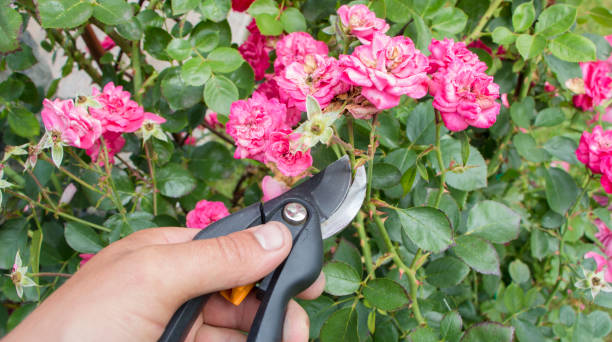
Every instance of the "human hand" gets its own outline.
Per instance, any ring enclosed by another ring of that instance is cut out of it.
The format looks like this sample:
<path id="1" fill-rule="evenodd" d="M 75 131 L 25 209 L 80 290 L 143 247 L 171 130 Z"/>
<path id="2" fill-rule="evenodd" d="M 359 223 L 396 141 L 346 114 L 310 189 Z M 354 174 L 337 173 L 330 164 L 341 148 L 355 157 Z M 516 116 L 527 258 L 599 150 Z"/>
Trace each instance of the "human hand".
<path id="1" fill-rule="evenodd" d="M 214 239 L 191 241 L 199 230 L 180 228 L 156 228 L 139 231 L 104 248 L 47 299 L 6 337 L 5 342 L 37 340 L 64 341 L 157 341 L 176 309 L 190 298 L 255 282 L 269 273 L 285 259 L 291 249 L 292 237 L 288 229 L 277 221 Z M 246 337 L 241 331 L 248 331 L 259 305 L 259 301 L 252 292 L 238 308 L 217 294 L 212 295 L 189 333 L 186 341 L 245 341 Z M 288 306 L 283 332 L 283 341 L 308 341 L 309 323 L 307 314 L 294 300 Z M 298 297 L 312 299 L 320 295 L 324 286 L 324 278 L 321 274 L 316 282 Z"/>

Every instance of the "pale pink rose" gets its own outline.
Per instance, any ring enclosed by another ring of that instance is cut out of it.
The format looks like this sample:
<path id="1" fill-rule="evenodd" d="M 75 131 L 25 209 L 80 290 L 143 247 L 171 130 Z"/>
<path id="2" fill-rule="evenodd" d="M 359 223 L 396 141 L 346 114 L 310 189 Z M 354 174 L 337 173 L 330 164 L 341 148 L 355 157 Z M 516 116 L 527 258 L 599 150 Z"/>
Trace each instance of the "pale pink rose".
<path id="1" fill-rule="evenodd" d="M 584 258 L 593 258 L 597 265 L 597 273 L 605 269 L 604 278 L 606 282 L 612 282 L 612 258 L 608 257 L 607 258 L 596 252 L 589 252 L 584 255 Z"/>
<path id="2" fill-rule="evenodd" d="M 276 59 L 274 63 L 274 68 L 277 75 L 288 65 L 294 62 L 303 62 L 306 56 L 312 54 L 317 54 L 328 55 L 328 46 L 323 42 L 315 40 L 312 36 L 305 32 L 294 32 L 285 36 L 278 41 L 276 45 Z"/>
<path id="3" fill-rule="evenodd" d="M 89 149 L 100 136 L 102 132 L 101 122 L 87 113 L 86 109 L 82 107 L 75 107 L 73 100 L 64 100 L 56 99 L 52 101 L 44 98 L 41 114 L 44 125 L 47 131 L 53 135 L 60 134 L 63 142 L 67 144 L 78 148 Z"/>
<path id="4" fill-rule="evenodd" d="M 121 151 L 124 146 L 126 142 L 121 133 L 107 131 L 102 134 L 108 154 L 109 160 L 108 159 L 109 164 L 114 164 L 114 156 Z M 102 139 L 98 139 L 91 147 L 86 150 L 87 155 L 91 158 L 92 162 L 97 163 L 102 166 L 105 165 L 103 155 L 104 157 L 104 151 L 101 144 Z"/>
<path id="5" fill-rule="evenodd" d="M 375 106 L 362 95 L 361 94 L 353 98 L 352 98 L 350 103 L 346 105 L 346 109 L 351 113 L 351 115 L 357 119 L 363 119 L 367 120 L 372 118 L 376 114 L 380 112 Z"/>
<path id="6" fill-rule="evenodd" d="M 508 100 L 507 93 L 502 93 L 501 96 L 502 105 L 506 108 L 510 108 L 510 106 Z"/>
<path id="7" fill-rule="evenodd" d="M 79 264 L 80 264 L 81 267 L 89 261 L 95 254 L 85 253 L 78 254 L 80 255 L 78 256 L 82 259 Z"/>
<path id="8" fill-rule="evenodd" d="M 612 232 L 603 221 L 599 219 L 595 219 L 594 222 L 598 229 L 598 233 L 595 234 L 595 237 L 600 240 L 600 241 L 604 247 L 604 251 L 607 256 L 612 257 Z"/>
<path id="9" fill-rule="evenodd" d="M 97 88 L 92 88 L 92 94 L 97 101 L 101 104 L 100 108 L 89 107 L 92 116 L 101 121 L 103 130 L 121 133 L 126 132 L 133 132 L 139 129 L 142 125 L 145 116 L 143 108 L 134 101 L 130 99 L 130 93 L 123 90 L 123 86 L 116 86 L 111 82 L 105 85 L 101 93 Z"/>
<path id="10" fill-rule="evenodd" d="M 596 61 L 594 62 L 589 62 L 579 63 L 583 74 L 585 93 L 583 94 L 575 95 L 573 98 L 573 102 L 575 106 L 585 111 L 593 110 L 593 108 L 603 103 L 604 101 L 612 96 L 612 78 L 610 74 L 612 70 L 609 64 L 603 61 Z"/>
<path id="11" fill-rule="evenodd" d="M 430 92 L 434 97 L 433 106 L 440 112 L 446 127 L 452 131 L 460 131 L 466 129 L 468 125 L 480 128 L 488 128 L 494 124 L 501 106 L 496 100 L 499 96 L 499 86 L 493 82 L 493 77 L 478 71 L 472 67 L 458 61 L 434 74 L 430 87 Z"/>
<path id="12" fill-rule="evenodd" d="M 146 121 L 151 122 L 155 124 L 162 124 L 166 122 L 166 119 L 160 116 L 153 113 L 145 112 L 144 115 L 144 120 L 142 121 Z"/>
<path id="13" fill-rule="evenodd" d="M 345 68 L 343 75 L 343 79 L 346 83 L 363 88 L 360 93 L 378 109 L 387 109 L 398 106 L 401 94 L 414 98 L 421 98 L 427 94 L 428 78 L 426 72 L 428 65 L 427 59 L 414 45 L 410 38 L 402 36 L 392 38 L 376 31 L 371 45 L 359 45 L 351 55 L 340 55 L 341 66 Z"/>
<path id="14" fill-rule="evenodd" d="M 303 62 L 294 62 L 287 66 L 275 79 L 282 99 L 287 99 L 287 103 L 289 107 L 295 107 L 302 111 L 306 110 L 305 104 L 307 96 L 313 96 L 319 103 L 322 109 L 327 107 L 333 98 L 337 95 L 346 92 L 351 86 L 341 81 L 341 75 L 342 71 L 337 60 L 332 57 L 328 57 L 324 55 L 309 55 L 305 57 Z"/>
<path id="15" fill-rule="evenodd" d="M 268 176 L 264 176 L 261 183 L 261 186 L 263 194 L 262 201 L 265 202 L 269 200 L 279 196 L 284 193 L 290 189 L 284 182 L 276 180 L 272 177 Z"/>
<path id="16" fill-rule="evenodd" d="M 238 50 L 242 56 L 252 68 L 254 71 L 256 82 L 264 78 L 265 71 L 270 67 L 269 55 L 270 49 L 266 44 L 266 37 L 261 34 L 255 23 L 254 19 L 247 28 L 250 32 L 250 34 L 245 42 L 239 46 Z"/>
<path id="17" fill-rule="evenodd" d="M 486 71 L 487 67 L 485 63 L 480 61 L 477 55 L 467 49 L 465 43 L 461 42 L 454 42 L 454 40 L 446 37 L 444 40 L 440 41 L 433 39 L 429 46 L 429 49 L 431 53 L 429 57 L 429 73 L 434 73 L 440 69 L 445 69 L 458 60 L 475 70 L 483 73 Z"/>
<path id="18" fill-rule="evenodd" d="M 261 93 L 255 92 L 250 99 L 234 101 L 231 105 L 229 119 L 226 125 L 226 131 L 234 140 L 236 144 L 236 150 L 234 156 L 237 159 L 249 158 L 262 161 L 270 133 L 279 128 L 284 124 L 286 116 L 286 106 L 275 99 L 269 99 Z"/>
<path id="19" fill-rule="evenodd" d="M 273 162 L 282 174 L 289 176 L 297 176 L 305 172 L 312 164 L 312 158 L 310 153 L 310 149 L 303 151 L 300 146 L 296 146 L 301 135 L 291 132 L 290 130 L 282 129 L 271 134 L 269 143 L 266 149 L 266 162 Z"/>
<path id="20" fill-rule="evenodd" d="M 352 6 L 342 5 L 337 11 L 338 16 L 343 26 L 347 28 L 349 32 L 360 40 L 362 44 L 370 44 L 373 38 L 374 32 L 386 33 L 390 27 L 384 19 L 377 18 L 374 12 L 370 11 L 368 7 L 362 4 L 358 4 Z"/>
<path id="21" fill-rule="evenodd" d="M 223 128 L 224 126 L 218 119 L 218 114 L 215 112 L 209 112 L 205 114 L 205 121 L 210 127 L 214 129 Z"/>
<path id="22" fill-rule="evenodd" d="M 113 39 L 108 36 L 107 35 L 101 43 L 102 48 L 106 51 L 111 50 L 114 46 L 115 48 L 116 44 L 113 40 Z"/>
<path id="23" fill-rule="evenodd" d="M 604 158 L 612 155 L 612 130 L 608 130 L 604 131 L 600 125 L 594 127 L 592 133 L 584 131 L 581 137 L 576 153 L 577 159 L 589 167 L 594 174 L 602 174 L 601 163 Z"/>
<path id="24" fill-rule="evenodd" d="M 186 217 L 186 226 L 189 228 L 197 228 L 202 229 L 230 214 L 223 202 L 202 200 L 196 204 L 196 208 L 189 212 Z"/>

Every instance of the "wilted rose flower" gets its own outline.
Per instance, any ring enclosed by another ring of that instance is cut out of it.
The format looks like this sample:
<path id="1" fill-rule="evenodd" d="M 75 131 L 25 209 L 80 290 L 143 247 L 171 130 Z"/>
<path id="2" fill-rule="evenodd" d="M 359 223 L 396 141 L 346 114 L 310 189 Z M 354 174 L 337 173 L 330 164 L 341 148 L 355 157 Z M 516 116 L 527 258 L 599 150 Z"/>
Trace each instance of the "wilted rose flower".
<path id="1" fill-rule="evenodd" d="M 342 5 L 337 11 L 338 16 L 343 26 L 347 28 L 349 32 L 360 40 L 362 44 L 370 44 L 371 41 L 375 32 L 386 33 L 390 27 L 384 19 L 377 18 L 374 12 L 370 11 L 368 7 L 362 4 L 352 5 L 354 6 Z"/>
<path id="2" fill-rule="evenodd" d="M 197 228 L 201 229 L 206 227 L 212 223 L 219 220 L 224 217 L 228 216 L 229 212 L 223 202 L 202 200 L 197 203 L 195 208 L 188 213 L 186 217 L 186 226 L 189 228 Z"/>
<path id="3" fill-rule="evenodd" d="M 242 56 L 252 68 L 254 71 L 256 81 L 262 80 L 264 78 L 265 72 L 270 66 L 269 57 L 270 48 L 266 45 L 266 37 L 261 34 L 255 23 L 254 19 L 247 28 L 250 32 L 250 34 L 245 42 L 239 46 L 238 50 Z"/>
<path id="4" fill-rule="evenodd" d="M 101 122 L 103 130 L 122 133 L 125 132 L 133 132 L 141 128 L 144 118 L 144 109 L 134 101 L 130 99 L 130 93 L 123 90 L 123 86 L 116 86 L 111 82 L 105 85 L 101 93 L 97 88 L 93 88 L 92 93 L 94 97 L 102 106 L 98 108 L 93 106 L 89 106 L 90 114 Z"/>
<path id="5" fill-rule="evenodd" d="M 107 131 L 102 134 L 104 141 L 108 155 L 108 161 L 110 164 L 114 164 L 114 158 L 115 154 L 119 153 L 125 144 L 125 139 L 123 138 L 121 133 Z M 91 147 L 86 150 L 87 155 L 91 158 L 92 162 L 97 162 L 100 166 L 104 165 L 104 158 L 99 158 L 100 156 L 104 156 L 104 152 L 102 143 L 102 139 L 98 139 Z"/>
<path id="6" fill-rule="evenodd" d="M 266 176 L 262 179 L 261 186 L 263 194 L 262 201 L 265 202 L 269 200 L 279 196 L 284 193 L 291 188 L 283 182 L 277 180 L 270 176 Z"/>
<path id="7" fill-rule="evenodd" d="M 286 98 L 288 106 L 297 108 L 302 111 L 306 111 L 306 97 L 309 95 L 313 96 L 319 103 L 322 108 L 326 107 L 336 95 L 347 91 L 350 86 L 341 81 L 340 77 L 342 71 L 337 60 L 335 58 L 322 55 L 309 55 L 305 57 L 303 62 L 294 62 L 287 66 L 275 79 L 280 91 L 281 98 Z"/>
<path id="8" fill-rule="evenodd" d="M 582 70 L 584 83 L 584 94 L 575 95 L 573 98 L 573 102 L 575 106 L 585 111 L 588 111 L 599 105 L 612 96 L 612 78 L 610 74 L 612 70 L 607 62 L 601 61 L 597 61 L 593 62 L 584 62 L 579 64 Z"/>
<path id="9" fill-rule="evenodd" d="M 351 113 L 351 115 L 357 119 L 368 119 L 372 118 L 374 114 L 380 113 L 380 110 L 376 107 L 361 94 L 352 98 L 350 103 L 346 105 L 346 109 Z"/>
<path id="10" fill-rule="evenodd" d="M 52 101 L 44 98 L 41 114 L 44 125 L 47 131 L 53 136 L 59 134 L 63 142 L 72 146 L 84 149 L 89 149 L 100 136 L 102 132 L 102 127 L 100 121 L 88 114 L 85 108 L 75 106 L 73 100 L 64 100 L 56 99 Z"/>
<path id="11" fill-rule="evenodd" d="M 452 131 L 460 131 L 466 129 L 469 125 L 481 128 L 488 128 L 494 124 L 500 109 L 500 104 L 496 100 L 499 96 L 499 86 L 493 82 L 493 77 L 478 71 L 472 67 L 457 61 L 447 68 L 434 74 L 430 87 L 430 92 L 434 97 L 433 105 L 440 113 L 447 128 Z"/>
<path id="12" fill-rule="evenodd" d="M 279 75 L 285 67 L 294 62 L 303 62 L 305 57 L 308 55 L 315 54 L 328 55 L 328 46 L 323 42 L 315 40 L 312 36 L 305 32 L 294 32 L 285 36 L 276 43 L 276 59 L 274 63 L 274 68 L 277 75 Z"/>
<path id="13" fill-rule="evenodd" d="M 446 69 L 458 60 L 473 70 L 480 72 L 485 72 L 487 68 L 486 64 L 480 61 L 477 55 L 467 49 L 465 43 L 461 42 L 454 42 L 454 40 L 446 37 L 444 40 L 440 41 L 433 39 L 429 46 L 429 49 L 431 53 L 429 57 L 429 73 L 434 73 L 441 69 Z"/>
<path id="14" fill-rule="evenodd" d="M 415 48 L 411 38 L 400 36 L 392 38 L 376 31 L 371 45 L 363 45 L 356 47 L 352 55 L 340 55 L 341 66 L 345 69 L 343 73 L 343 79 L 349 84 L 362 87 L 361 94 L 378 109 L 387 109 L 399 105 L 400 95 L 407 95 L 413 98 L 420 98 L 426 95 L 428 79 L 426 72 L 428 65 L 427 58 Z"/>
<path id="15" fill-rule="evenodd" d="M 255 92 L 250 99 L 234 101 L 231 105 L 229 119 L 226 125 L 226 131 L 234 140 L 237 146 L 234 157 L 238 159 L 247 158 L 263 161 L 263 156 L 268 140 L 270 133 L 279 128 L 284 124 L 286 115 L 286 106 L 275 99 L 268 99 L 262 93 Z"/>
<path id="16" fill-rule="evenodd" d="M 266 162 L 273 162 L 282 174 L 289 176 L 298 176 L 307 170 L 312 164 L 312 157 L 310 153 L 310 149 L 303 151 L 301 146 L 295 146 L 299 140 L 300 135 L 292 132 L 286 129 L 283 129 L 270 134 L 270 140 L 265 152 Z"/>

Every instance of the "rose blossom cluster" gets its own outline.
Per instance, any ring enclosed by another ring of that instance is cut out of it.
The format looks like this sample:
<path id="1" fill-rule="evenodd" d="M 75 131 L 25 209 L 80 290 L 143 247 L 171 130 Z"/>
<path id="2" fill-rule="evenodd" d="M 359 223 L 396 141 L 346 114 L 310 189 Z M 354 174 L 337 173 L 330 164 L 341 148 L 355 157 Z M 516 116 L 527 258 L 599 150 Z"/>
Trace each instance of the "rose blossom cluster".
<path id="1" fill-rule="evenodd" d="M 596 219 L 594 222 L 598 229 L 598 233 L 595 234 L 595 237 L 602 243 L 603 247 L 601 253 L 595 252 L 589 252 L 584 255 L 585 258 L 593 258 L 597 265 L 597 272 L 604 271 L 604 278 L 606 282 L 612 283 L 612 233 L 605 223 L 599 219 Z"/>
<path id="2" fill-rule="evenodd" d="M 256 81 L 260 81 L 264 78 L 266 70 L 270 67 L 269 54 L 273 49 L 270 43 L 271 40 L 267 37 L 261 34 L 256 24 L 254 19 L 247 27 L 250 34 L 245 42 L 239 46 L 238 50 L 242 56 L 253 69 Z"/>
<path id="3" fill-rule="evenodd" d="M 612 130 L 608 130 L 604 131 L 601 126 L 596 126 L 591 133 L 586 131 L 582 134 L 576 154 L 577 159 L 583 163 L 595 174 L 601 174 L 601 184 L 607 193 L 612 193 Z"/>
<path id="4" fill-rule="evenodd" d="M 193 210 L 189 211 L 186 217 L 186 226 L 189 228 L 195 228 L 202 229 L 214 222 L 219 220 L 224 217 L 228 216 L 230 213 L 223 202 L 202 200 L 198 202 Z"/>
<path id="5" fill-rule="evenodd" d="M 109 158 L 108 162 L 113 163 L 115 154 L 123 148 L 125 141 L 121 134 L 134 132 L 140 129 L 146 122 L 162 123 L 166 120 L 152 113 L 145 113 L 143 108 L 131 99 L 131 94 L 123 90 L 122 86 L 116 86 L 111 82 L 105 85 L 101 92 L 98 88 L 93 88 L 91 97 L 80 96 L 75 104 L 72 99 L 66 100 L 56 99 L 52 101 L 47 99 L 43 101 L 42 119 L 45 127 L 54 139 L 58 139 L 65 144 L 86 150 L 92 161 L 103 163 L 98 157 L 106 148 Z"/>
<path id="6" fill-rule="evenodd" d="M 612 73 L 612 69 L 610 65 L 607 61 L 595 61 L 593 62 L 581 62 L 580 65 L 583 75 L 584 85 L 584 93 L 582 94 L 574 95 L 573 102 L 575 106 L 585 111 L 593 110 L 593 108 L 601 104 L 612 96 L 612 77 L 609 75 Z"/>

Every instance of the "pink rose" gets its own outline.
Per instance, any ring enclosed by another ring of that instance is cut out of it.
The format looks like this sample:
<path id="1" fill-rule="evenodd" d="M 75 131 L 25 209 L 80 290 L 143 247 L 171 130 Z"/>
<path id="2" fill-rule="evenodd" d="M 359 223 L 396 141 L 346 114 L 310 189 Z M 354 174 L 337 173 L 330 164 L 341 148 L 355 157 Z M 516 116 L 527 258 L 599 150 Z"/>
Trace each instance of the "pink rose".
<path id="1" fill-rule="evenodd" d="M 212 223 L 219 220 L 224 217 L 228 216 L 230 214 L 223 202 L 202 200 L 196 204 L 196 208 L 192 210 L 187 214 L 186 219 L 186 226 L 189 228 L 197 228 L 202 229 L 206 227 Z"/>
<path id="2" fill-rule="evenodd" d="M 126 132 L 133 132 L 139 129 L 142 125 L 144 118 L 144 109 L 134 101 L 130 99 L 130 93 L 123 90 L 123 86 L 116 86 L 111 82 L 105 85 L 101 93 L 97 88 L 93 88 L 92 93 L 96 100 L 101 104 L 100 108 L 89 107 L 92 116 L 100 121 L 104 130 L 121 133 Z"/>
<path id="3" fill-rule="evenodd" d="M 556 87 L 548 82 L 549 81 L 546 81 L 544 86 L 544 90 L 547 92 L 554 92 L 556 95 Z"/>
<path id="4" fill-rule="evenodd" d="M 597 265 L 597 272 L 601 271 L 605 268 L 604 278 L 606 282 L 612 282 L 612 258 L 608 257 L 607 258 L 596 252 L 589 252 L 584 255 L 584 258 L 593 258 Z"/>
<path id="5" fill-rule="evenodd" d="M 110 50 L 117 45 L 116 44 L 109 36 L 106 36 L 102 42 L 101 43 L 102 48 L 106 51 Z"/>
<path id="6" fill-rule="evenodd" d="M 466 129 L 469 125 L 481 128 L 488 128 L 495 123 L 501 104 L 495 101 L 499 96 L 499 86 L 493 82 L 493 77 L 480 72 L 469 66 L 457 61 L 446 69 L 442 69 L 434 75 L 429 89 L 434 98 L 433 105 L 441 114 L 446 127 L 452 131 L 460 131 Z"/>
<path id="7" fill-rule="evenodd" d="M 155 124 L 162 124 L 166 122 L 166 119 L 160 116 L 153 113 L 147 112 L 145 112 L 143 121 L 146 121 L 151 122 Z"/>
<path id="8" fill-rule="evenodd" d="M 89 261 L 95 254 L 86 253 L 82 253 L 78 256 L 82 259 L 79 264 L 81 267 Z"/>
<path id="9" fill-rule="evenodd" d="M 277 75 L 288 65 L 294 62 L 303 62 L 306 56 L 312 54 L 317 54 L 328 55 L 328 46 L 323 42 L 316 40 L 306 32 L 294 32 L 285 36 L 276 43 L 276 59 L 274 63 L 274 68 Z"/>
<path id="10" fill-rule="evenodd" d="M 121 133 L 107 131 L 102 134 L 102 137 L 104 140 L 109 159 L 108 161 L 110 164 L 114 164 L 114 156 L 121 151 L 126 142 Z M 92 162 L 97 162 L 101 166 L 105 165 L 103 157 L 99 158 L 100 156 L 104 156 L 104 151 L 102 147 L 102 139 L 98 139 L 91 147 L 86 150 L 87 155 L 91 158 Z"/>
<path id="11" fill-rule="evenodd" d="M 592 134 L 586 131 L 582 134 L 576 154 L 577 159 L 589 167 L 593 173 L 601 174 L 602 172 L 600 165 L 604 157 L 611 156 L 612 154 L 612 130 L 608 130 L 604 131 L 600 125 L 594 127 Z"/>
<path id="12" fill-rule="evenodd" d="M 589 62 L 579 63 L 582 70 L 584 82 L 585 94 L 581 94 L 573 96 L 573 102 L 575 106 L 585 111 L 589 111 L 599 105 L 612 96 L 612 77 L 609 75 L 611 71 L 610 65 L 603 61 L 597 61 L 593 62 Z"/>
<path id="13" fill-rule="evenodd" d="M 440 69 L 446 69 L 454 62 L 458 60 L 472 69 L 479 72 L 485 72 L 487 68 L 486 64 L 480 61 L 477 55 L 467 49 L 465 43 L 461 42 L 454 42 L 454 40 L 446 37 L 443 41 L 439 41 L 433 38 L 429 46 L 429 49 L 431 53 L 429 57 L 429 73 L 434 73 Z"/>
<path id="14" fill-rule="evenodd" d="M 286 98 L 288 106 L 294 106 L 302 111 L 306 110 L 305 102 L 308 95 L 313 96 L 319 103 L 322 108 L 326 107 L 336 95 L 348 91 L 350 86 L 340 81 L 341 71 L 338 61 L 334 58 L 323 55 L 309 55 L 305 57 L 303 62 L 294 62 L 287 66 L 275 79 L 280 91 L 281 98 Z"/>
<path id="15" fill-rule="evenodd" d="M 266 176 L 262 179 L 261 186 L 263 194 L 262 201 L 265 202 L 269 200 L 279 196 L 284 193 L 290 189 L 284 182 L 277 180 L 270 176 Z"/>
<path id="16" fill-rule="evenodd" d="M 612 257 L 612 232 L 603 221 L 596 218 L 594 222 L 598 229 L 598 233 L 595 234 L 595 237 L 600 240 L 604 247 L 604 251 L 606 255 Z"/>
<path id="17" fill-rule="evenodd" d="M 224 126 L 218 119 L 218 114 L 215 112 L 209 112 L 205 114 L 205 121 L 208 125 L 214 129 L 221 128 L 225 127 Z"/>
<path id="18" fill-rule="evenodd" d="M 485 50 L 489 55 L 492 55 L 492 49 L 479 39 L 474 41 L 472 41 L 468 46 L 467 44 L 467 48 L 477 48 Z"/>
<path id="19" fill-rule="evenodd" d="M 345 69 L 343 73 L 343 80 L 352 85 L 362 87 L 361 94 L 378 109 L 387 109 L 399 105 L 400 95 L 407 95 L 413 98 L 421 98 L 427 94 L 428 79 L 426 72 L 428 65 L 427 58 L 415 48 L 410 38 L 401 36 L 392 38 L 376 31 L 371 45 L 363 45 L 356 47 L 352 55 L 340 55 L 340 63 Z"/>
<path id="20" fill-rule="evenodd" d="M 612 193 L 612 155 L 609 155 L 601 159 L 602 161 L 600 165 L 601 166 L 602 174 L 600 182 L 602 186 L 607 193 Z"/>
<path id="21" fill-rule="evenodd" d="M 102 127 L 100 121 L 88 114 L 85 108 L 75 106 L 73 100 L 64 100 L 56 99 L 52 101 L 44 98 L 43 105 L 43 109 L 41 112 L 42 119 L 46 130 L 52 134 L 61 134 L 61 140 L 65 143 L 72 146 L 84 149 L 89 149 L 100 136 L 102 132 Z"/>
<path id="22" fill-rule="evenodd" d="M 239 12 L 243 12 L 247 10 L 254 1 L 255 0 L 232 0 L 231 2 L 233 10 Z"/>
<path id="23" fill-rule="evenodd" d="M 283 129 L 270 134 L 270 141 L 266 149 L 265 155 L 267 162 L 274 162 L 281 173 L 287 176 L 298 176 L 307 170 L 312 164 L 312 158 L 309 149 L 305 151 L 301 150 L 301 146 L 295 146 L 298 142 L 300 135 L 296 133 L 293 133 L 289 130 Z"/>
<path id="24" fill-rule="evenodd" d="M 266 44 L 266 37 L 261 34 L 255 23 L 254 19 L 247 28 L 250 32 L 250 34 L 245 42 L 239 46 L 238 50 L 242 56 L 252 68 L 254 71 L 256 82 L 264 78 L 265 71 L 270 67 L 269 56 L 270 49 Z"/>
<path id="25" fill-rule="evenodd" d="M 263 157 L 270 133 L 279 128 L 284 124 L 286 115 L 286 106 L 275 99 L 269 99 L 261 93 L 255 92 L 250 99 L 234 101 L 231 105 L 229 119 L 226 125 L 226 131 L 235 141 L 237 147 L 234 156 L 237 159 L 248 158 L 263 161 Z"/>
<path id="26" fill-rule="evenodd" d="M 374 12 L 370 11 L 368 7 L 362 4 L 358 4 L 352 6 L 342 5 L 337 11 L 338 16 L 343 26 L 347 28 L 351 34 L 359 39 L 362 44 L 370 44 L 373 38 L 374 32 L 386 33 L 390 27 L 384 19 L 377 18 Z"/>
<path id="27" fill-rule="evenodd" d="M 269 99 L 277 98 L 279 102 L 284 103 L 287 107 L 287 111 L 286 115 L 285 124 L 281 127 L 289 128 L 293 127 L 299 123 L 301 119 L 302 111 L 294 106 L 287 103 L 288 98 L 286 95 L 282 100 L 279 92 L 279 88 L 274 76 L 272 75 L 266 75 L 266 80 L 258 86 L 256 92 L 263 94 Z"/>

